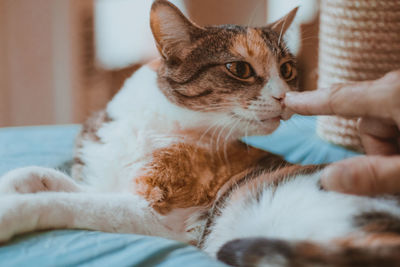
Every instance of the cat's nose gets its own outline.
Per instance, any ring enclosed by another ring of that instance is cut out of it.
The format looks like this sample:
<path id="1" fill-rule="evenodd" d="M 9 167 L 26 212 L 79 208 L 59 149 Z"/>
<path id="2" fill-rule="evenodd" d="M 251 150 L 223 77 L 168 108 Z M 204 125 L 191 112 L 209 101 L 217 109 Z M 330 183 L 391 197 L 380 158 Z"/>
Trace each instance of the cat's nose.
<path id="1" fill-rule="evenodd" d="M 277 97 L 273 96 L 274 99 L 280 102 L 282 102 L 284 100 L 284 96 L 281 96 Z"/>
<path id="2" fill-rule="evenodd" d="M 285 97 L 287 91 L 286 88 L 276 88 L 276 89 L 271 91 L 271 95 L 274 99 L 279 101 L 283 101 Z"/>
<path id="3" fill-rule="evenodd" d="M 281 104 L 282 108 L 286 107 L 285 106 L 284 100 L 285 96 L 284 92 L 282 95 L 278 96 L 272 96 L 272 98 L 276 100 Z"/>

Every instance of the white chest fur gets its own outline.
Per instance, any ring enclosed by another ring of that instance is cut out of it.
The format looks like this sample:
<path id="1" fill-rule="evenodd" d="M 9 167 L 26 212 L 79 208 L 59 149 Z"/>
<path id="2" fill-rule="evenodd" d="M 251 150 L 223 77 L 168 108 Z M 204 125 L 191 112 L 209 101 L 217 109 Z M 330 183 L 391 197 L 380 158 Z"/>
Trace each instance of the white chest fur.
<path id="1" fill-rule="evenodd" d="M 172 104 L 159 89 L 157 83 L 157 75 L 150 67 L 144 66 L 128 79 L 121 90 L 108 105 L 106 110 L 112 121 L 103 125 L 97 134 L 101 142 L 85 141 L 81 153 L 85 166 L 83 170 L 83 178 L 95 191 L 108 192 L 121 192 L 134 190 L 132 180 L 139 175 L 140 169 L 151 160 L 152 151 L 165 147 L 184 138 L 179 132 L 196 128 L 207 128 L 210 122 L 220 119 L 220 115 L 211 112 L 205 113 L 192 111 Z"/>

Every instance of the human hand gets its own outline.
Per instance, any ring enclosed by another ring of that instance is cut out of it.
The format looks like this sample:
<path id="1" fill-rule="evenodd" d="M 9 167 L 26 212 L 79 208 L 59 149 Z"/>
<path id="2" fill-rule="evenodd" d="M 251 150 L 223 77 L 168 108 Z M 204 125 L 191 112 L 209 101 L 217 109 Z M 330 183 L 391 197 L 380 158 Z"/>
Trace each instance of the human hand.
<path id="1" fill-rule="evenodd" d="M 361 139 L 366 153 L 370 155 L 386 155 L 385 157 L 372 156 L 360 157 L 346 160 L 330 165 L 322 174 L 322 186 L 327 189 L 347 193 L 367 195 L 386 193 L 400 193 L 400 156 L 388 156 L 399 154 L 400 146 L 400 70 L 389 73 L 377 80 L 336 85 L 328 89 L 321 89 L 316 91 L 299 93 L 291 92 L 286 95 L 285 104 L 295 112 L 305 115 L 337 115 L 349 117 L 360 117 L 358 124 Z"/>

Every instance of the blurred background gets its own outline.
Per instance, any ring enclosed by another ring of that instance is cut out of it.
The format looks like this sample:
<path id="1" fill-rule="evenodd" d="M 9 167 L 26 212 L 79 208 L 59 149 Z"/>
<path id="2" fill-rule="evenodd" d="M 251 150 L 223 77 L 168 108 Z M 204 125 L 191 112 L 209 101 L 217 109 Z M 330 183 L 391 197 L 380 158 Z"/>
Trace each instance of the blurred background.
<path id="1" fill-rule="evenodd" d="M 152 0 L 0 0 L 0 127 L 32 125 L 82 123 L 91 112 L 101 109 L 118 90 L 126 79 L 141 65 L 157 56 L 149 25 L 149 12 Z M 316 87 L 316 68 L 318 56 L 318 0 L 172 0 L 183 12 L 199 25 L 222 24 L 234 24 L 262 26 L 281 17 L 297 5 L 301 6 L 290 36 L 291 46 L 298 55 L 301 75 L 301 88 L 309 90 Z"/>

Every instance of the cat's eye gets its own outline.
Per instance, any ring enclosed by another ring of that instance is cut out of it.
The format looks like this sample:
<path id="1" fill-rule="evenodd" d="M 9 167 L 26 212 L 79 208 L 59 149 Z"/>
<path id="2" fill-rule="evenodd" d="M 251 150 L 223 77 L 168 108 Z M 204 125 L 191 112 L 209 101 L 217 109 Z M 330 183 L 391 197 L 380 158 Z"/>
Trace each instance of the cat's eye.
<path id="1" fill-rule="evenodd" d="M 286 81 L 290 81 L 294 79 L 296 76 L 297 75 L 293 62 L 289 61 L 284 63 L 280 66 L 280 71 L 282 76 Z"/>
<path id="2" fill-rule="evenodd" d="M 231 62 L 226 64 L 225 66 L 228 71 L 235 76 L 240 79 L 247 79 L 253 76 L 254 76 L 254 72 L 252 68 L 249 63 L 241 61 L 237 61 L 239 62 Z"/>

